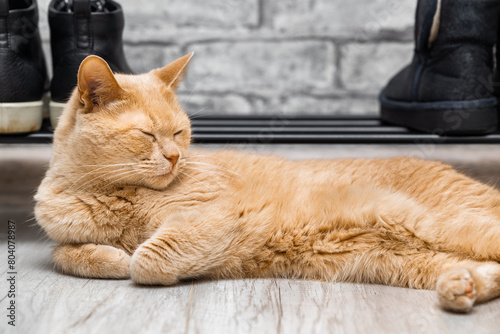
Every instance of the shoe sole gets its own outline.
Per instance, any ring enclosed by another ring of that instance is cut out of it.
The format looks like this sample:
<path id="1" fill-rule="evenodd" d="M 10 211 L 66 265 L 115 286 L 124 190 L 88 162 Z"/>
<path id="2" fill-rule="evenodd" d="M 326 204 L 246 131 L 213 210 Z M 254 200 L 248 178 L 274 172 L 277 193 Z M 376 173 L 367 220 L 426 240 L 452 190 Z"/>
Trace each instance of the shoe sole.
<path id="1" fill-rule="evenodd" d="M 40 130 L 42 124 L 44 111 L 44 100 L 39 101 L 8 103 L 0 103 L 0 134 L 18 134 L 35 132 Z"/>
<path id="2" fill-rule="evenodd" d="M 386 98 L 382 93 L 379 97 L 381 109 L 381 119 L 387 122 L 430 133 L 441 135 L 483 135 L 492 133 L 496 131 L 498 124 L 498 102 L 497 98 L 493 98 L 464 101 L 420 102 L 406 102 L 396 101 Z"/>
<path id="3" fill-rule="evenodd" d="M 62 103 L 53 101 L 50 101 L 50 119 L 52 127 L 55 130 L 57 126 L 59 118 L 60 118 L 63 112 L 66 105 L 66 103 Z"/>

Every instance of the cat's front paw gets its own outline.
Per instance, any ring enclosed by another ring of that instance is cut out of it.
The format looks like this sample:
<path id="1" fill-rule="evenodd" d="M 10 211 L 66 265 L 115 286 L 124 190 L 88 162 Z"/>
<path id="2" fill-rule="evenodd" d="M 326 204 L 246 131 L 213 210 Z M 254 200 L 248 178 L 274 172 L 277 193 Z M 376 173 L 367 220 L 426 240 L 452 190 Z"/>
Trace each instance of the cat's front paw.
<path id="1" fill-rule="evenodd" d="M 68 245 L 60 245 L 55 248 L 53 254 L 53 260 L 56 267 L 61 271 L 67 274 L 83 277 L 93 278 L 126 279 L 130 277 L 129 269 L 130 257 L 125 251 L 108 245 L 84 244 L 79 244 L 75 245 L 72 244 Z"/>
<path id="2" fill-rule="evenodd" d="M 94 254 L 97 258 L 104 259 L 107 264 L 106 272 L 101 275 L 101 277 L 119 279 L 128 279 L 130 276 L 130 272 L 129 270 L 131 257 L 124 251 L 120 249 L 111 246 L 103 245 L 99 245 L 96 249 Z"/>
<path id="3" fill-rule="evenodd" d="M 152 246 L 145 243 L 136 250 L 132 256 L 130 264 L 130 272 L 131 278 L 136 284 L 153 285 L 170 285 L 174 284 L 178 281 L 177 276 L 173 274 L 173 269 L 165 259 L 161 249 L 152 248 Z"/>
<path id="4" fill-rule="evenodd" d="M 439 301 L 442 307 L 448 310 L 456 312 L 469 312 L 472 308 L 476 300 L 476 290 L 475 283 L 468 269 L 462 268 L 455 268 L 445 273 L 439 277 L 437 284 L 437 293 Z"/>

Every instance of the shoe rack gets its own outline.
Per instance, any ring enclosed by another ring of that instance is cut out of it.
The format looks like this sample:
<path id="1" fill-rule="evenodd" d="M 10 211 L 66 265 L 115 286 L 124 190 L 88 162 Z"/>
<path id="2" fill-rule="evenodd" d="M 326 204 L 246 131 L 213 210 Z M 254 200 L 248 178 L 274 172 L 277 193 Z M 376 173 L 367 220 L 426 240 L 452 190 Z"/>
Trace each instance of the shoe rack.
<path id="1" fill-rule="evenodd" d="M 193 139 L 195 143 L 268 144 L 441 144 L 500 144 L 500 132 L 483 136 L 440 136 L 439 133 L 429 134 L 413 131 L 406 128 L 385 124 L 378 117 L 362 116 L 286 116 L 271 115 L 230 116 L 203 116 L 192 119 Z M 0 143 L 37 144 L 51 143 L 53 138 L 53 132 L 48 122 L 45 122 L 40 132 L 28 134 L 12 135 L 0 135 Z"/>

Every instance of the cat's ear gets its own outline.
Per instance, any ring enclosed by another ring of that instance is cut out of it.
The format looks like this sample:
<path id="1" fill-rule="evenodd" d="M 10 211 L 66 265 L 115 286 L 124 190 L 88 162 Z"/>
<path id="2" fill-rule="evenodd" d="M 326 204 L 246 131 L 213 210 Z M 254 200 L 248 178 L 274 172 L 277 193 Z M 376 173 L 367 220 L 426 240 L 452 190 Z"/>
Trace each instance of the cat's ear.
<path id="1" fill-rule="evenodd" d="M 116 80 L 108 64 L 100 57 L 91 55 L 84 59 L 80 66 L 78 74 L 78 87 L 80 102 L 85 105 L 87 111 L 91 111 L 93 108 L 101 106 L 121 98 L 123 91 Z"/>
<path id="2" fill-rule="evenodd" d="M 160 69 L 153 70 L 152 73 L 156 75 L 170 88 L 176 90 L 184 78 L 189 63 L 195 52 L 191 52 L 191 53 L 180 58 L 174 61 L 168 65 Z"/>

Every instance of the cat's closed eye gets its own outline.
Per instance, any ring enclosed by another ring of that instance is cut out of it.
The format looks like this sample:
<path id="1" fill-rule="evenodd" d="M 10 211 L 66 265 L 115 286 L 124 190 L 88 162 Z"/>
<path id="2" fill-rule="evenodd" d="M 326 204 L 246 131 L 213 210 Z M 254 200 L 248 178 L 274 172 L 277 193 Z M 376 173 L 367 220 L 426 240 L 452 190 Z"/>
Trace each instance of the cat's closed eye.
<path id="1" fill-rule="evenodd" d="M 180 130 L 174 133 L 174 137 L 176 137 L 182 134 L 184 130 Z"/>
<path id="2" fill-rule="evenodd" d="M 140 132 L 148 137 L 154 141 L 155 139 L 156 141 L 156 139 L 155 135 L 149 132 L 143 130 L 139 130 Z"/>

